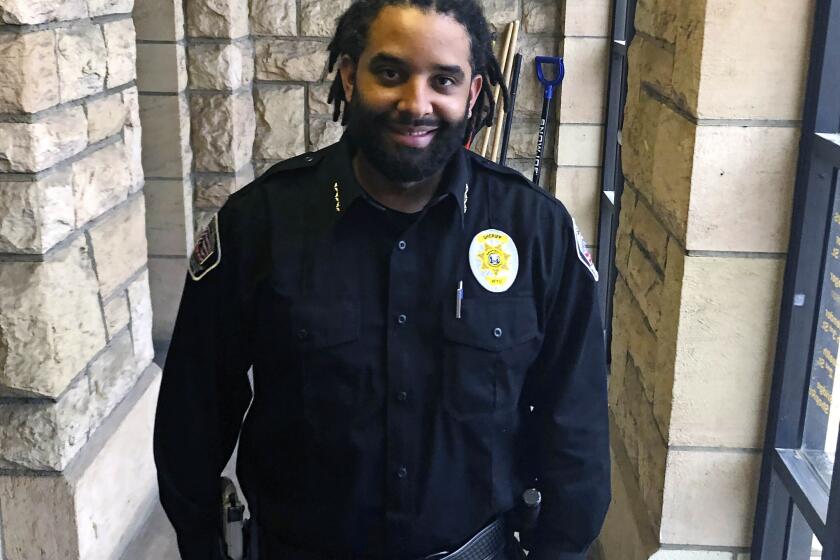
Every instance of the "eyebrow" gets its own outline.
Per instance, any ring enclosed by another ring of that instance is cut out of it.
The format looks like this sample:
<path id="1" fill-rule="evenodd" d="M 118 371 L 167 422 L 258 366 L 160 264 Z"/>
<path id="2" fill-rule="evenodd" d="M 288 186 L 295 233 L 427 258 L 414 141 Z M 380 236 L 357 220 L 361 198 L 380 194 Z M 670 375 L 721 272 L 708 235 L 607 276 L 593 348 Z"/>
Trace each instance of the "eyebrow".
<path id="1" fill-rule="evenodd" d="M 370 66 L 380 63 L 387 63 L 406 67 L 410 65 L 404 60 L 396 56 L 386 53 L 379 53 L 372 57 L 369 63 Z M 434 69 L 439 72 L 451 74 L 459 78 L 464 78 L 465 74 L 462 68 L 457 65 L 441 65 L 439 64 L 434 66 Z"/>

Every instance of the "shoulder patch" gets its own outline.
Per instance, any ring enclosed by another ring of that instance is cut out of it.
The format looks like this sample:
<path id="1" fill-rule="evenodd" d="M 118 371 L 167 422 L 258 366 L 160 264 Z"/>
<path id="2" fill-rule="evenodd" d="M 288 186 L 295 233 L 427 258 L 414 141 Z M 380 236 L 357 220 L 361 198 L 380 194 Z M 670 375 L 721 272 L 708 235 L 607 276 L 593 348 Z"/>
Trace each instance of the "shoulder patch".
<path id="1" fill-rule="evenodd" d="M 215 214 L 196 241 L 189 263 L 189 274 L 194 281 L 199 281 L 204 277 L 212 270 L 218 266 L 221 261 L 221 251 L 220 238 L 218 224 L 218 214 Z"/>
<path id="2" fill-rule="evenodd" d="M 590 273 L 595 281 L 598 282 L 599 276 L 597 269 L 594 264 L 591 254 L 587 248 L 586 243 L 578 226 L 573 218 L 572 222 L 576 241 L 576 250 L 578 259 L 581 261 Z"/>

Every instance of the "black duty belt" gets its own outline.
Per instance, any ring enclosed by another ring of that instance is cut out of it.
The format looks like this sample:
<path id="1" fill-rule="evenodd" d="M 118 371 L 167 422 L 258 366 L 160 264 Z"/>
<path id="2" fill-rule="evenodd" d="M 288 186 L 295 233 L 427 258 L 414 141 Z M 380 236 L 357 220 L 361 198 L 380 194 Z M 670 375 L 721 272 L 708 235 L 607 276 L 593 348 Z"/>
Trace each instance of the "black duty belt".
<path id="1" fill-rule="evenodd" d="M 504 554 L 507 538 L 503 518 L 498 518 L 480 531 L 461 547 L 453 551 L 444 551 L 428 555 L 417 560 L 505 560 Z M 293 558 L 297 560 L 333 560 L 329 556 L 305 551 L 279 543 L 273 542 L 268 547 L 271 558 L 266 560 L 274 560 L 274 554 L 279 558 Z"/>
<path id="2" fill-rule="evenodd" d="M 504 550 L 506 543 L 506 535 L 503 520 L 498 518 L 479 532 L 466 543 L 453 552 L 444 551 L 426 556 L 421 560 L 489 560 L 502 559 L 499 553 Z"/>

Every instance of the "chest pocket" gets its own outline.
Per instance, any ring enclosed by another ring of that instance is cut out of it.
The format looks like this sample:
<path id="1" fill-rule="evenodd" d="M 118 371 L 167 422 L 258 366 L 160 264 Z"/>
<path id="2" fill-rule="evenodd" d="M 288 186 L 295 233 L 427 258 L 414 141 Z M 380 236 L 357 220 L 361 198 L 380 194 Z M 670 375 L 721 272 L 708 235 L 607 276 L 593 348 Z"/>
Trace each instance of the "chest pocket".
<path id="1" fill-rule="evenodd" d="M 450 308 L 442 318 L 443 346 L 443 377 L 442 388 L 444 405 L 452 415 L 463 420 L 485 418 L 497 411 L 508 411 L 514 409 L 519 398 L 527 369 L 536 357 L 539 347 L 539 334 L 536 310 L 532 297 L 467 299 L 462 302 L 462 319 L 456 319 Z"/>
<path id="2" fill-rule="evenodd" d="M 322 299 L 310 301 L 297 301 L 291 305 L 289 312 L 289 322 L 292 344 L 296 351 L 305 418 L 314 428 L 331 429 L 368 414 L 371 407 L 365 405 L 373 398 L 371 369 L 365 361 L 366 354 L 360 346 L 360 310 L 358 301 L 339 299 Z"/>

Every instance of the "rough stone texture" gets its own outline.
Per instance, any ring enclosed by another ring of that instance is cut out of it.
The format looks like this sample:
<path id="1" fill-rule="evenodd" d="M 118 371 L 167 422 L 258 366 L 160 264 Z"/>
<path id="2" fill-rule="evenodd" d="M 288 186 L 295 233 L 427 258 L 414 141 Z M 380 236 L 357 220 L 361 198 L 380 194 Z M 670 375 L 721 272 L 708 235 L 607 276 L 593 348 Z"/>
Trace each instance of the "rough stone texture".
<path id="1" fill-rule="evenodd" d="M 72 231 L 74 222 L 74 210 L 73 193 L 70 174 L 66 168 L 49 174 L 40 179 L 23 182 L 0 181 L 0 252 L 21 253 L 44 253 L 64 238 Z"/>
<path id="2" fill-rule="evenodd" d="M 306 36 L 327 37 L 331 37 L 335 34 L 337 18 L 347 10 L 351 3 L 351 0 L 301 0 L 301 25 L 302 35 Z"/>
<path id="3" fill-rule="evenodd" d="M 109 338 L 109 340 L 126 327 L 127 327 L 130 321 L 130 316 L 125 292 L 120 292 L 103 305 L 106 326 Z"/>
<path id="4" fill-rule="evenodd" d="M 552 33 L 557 31 L 560 27 L 558 18 L 558 14 L 560 10 L 561 3 L 555 0 L 532 0 L 524 2 L 524 14 L 522 31 L 529 33 Z"/>
<path id="5" fill-rule="evenodd" d="M 598 213 L 600 197 L 600 186 L 599 181 L 601 172 L 599 168 L 569 167 L 561 167 L 556 170 L 554 194 L 573 216 L 585 239 L 589 243 L 597 243 L 597 237 Z"/>
<path id="6" fill-rule="evenodd" d="M 486 17 L 489 23 L 494 26 L 501 29 L 510 22 L 521 18 L 520 6 L 520 2 L 512 2 L 509 0 L 479 0 L 482 6 Z"/>
<path id="7" fill-rule="evenodd" d="M 146 229 L 149 249 L 149 253 L 154 255 L 187 256 L 191 248 L 193 191 L 192 184 L 187 178 L 183 180 L 153 180 L 147 182 L 144 191 L 147 208 L 147 218 Z"/>
<path id="8" fill-rule="evenodd" d="M 668 459 L 662 529 L 660 535 L 662 544 L 740 547 L 750 547 L 761 457 L 759 453 L 696 451 L 670 451 Z"/>
<path id="9" fill-rule="evenodd" d="M 142 188 L 145 180 L 145 175 L 142 161 L 142 131 L 140 115 L 139 93 L 136 87 L 131 87 L 122 91 L 123 103 L 127 109 L 127 116 L 126 125 L 123 130 L 123 137 L 127 153 L 130 157 L 130 167 L 132 179 L 132 187 L 131 191 L 135 192 Z"/>
<path id="10" fill-rule="evenodd" d="M 91 404 L 87 377 L 81 376 L 64 392 L 56 403 L 41 401 L 29 402 L 25 401 L 0 406 L 0 468 L 26 468 L 36 470 L 63 470 L 86 442 L 91 424 L 88 416 Z"/>
<path id="11" fill-rule="evenodd" d="M 123 93 L 115 93 L 87 102 L 86 109 L 88 128 L 88 142 L 92 144 L 119 133 L 129 120 L 129 113 L 130 107 L 123 102 Z"/>
<path id="12" fill-rule="evenodd" d="M 595 37 L 610 37 L 611 12 L 612 4 L 610 0 L 565 0 L 564 12 L 562 16 L 563 22 L 563 31 L 566 38 L 578 36 Z"/>
<path id="13" fill-rule="evenodd" d="M 187 35 L 193 37 L 236 38 L 242 37 L 249 34 L 248 9 L 248 2 L 240 0 L 192 0 L 186 3 L 186 23 Z"/>
<path id="14" fill-rule="evenodd" d="M 301 153 L 305 150 L 303 129 L 304 125 L 304 88 L 296 86 L 284 86 L 277 88 L 262 88 L 257 90 L 255 98 L 255 105 L 257 116 L 257 133 L 254 151 L 257 158 L 270 160 L 281 159 L 286 159 Z"/>
<path id="15" fill-rule="evenodd" d="M 43 263 L 21 262 L 0 263 L 0 346 L 4 349 L 0 369 L 0 386 L 21 392 L 52 397 L 59 395 L 88 362 L 105 344 L 105 333 L 98 297 L 98 287 L 84 238 L 80 237 Z"/>
<path id="16" fill-rule="evenodd" d="M 673 44 L 676 39 L 679 13 L 683 3 L 670 0 L 639 0 L 636 9 L 635 26 L 637 31 Z"/>
<path id="17" fill-rule="evenodd" d="M 328 103 L 329 93 L 332 86 L 332 81 L 328 79 L 328 83 L 316 84 L 311 84 L 307 85 L 308 91 L 309 111 L 311 116 L 322 116 L 332 118 L 333 110 L 333 105 Z"/>
<path id="18" fill-rule="evenodd" d="M 127 290 L 131 319 L 131 327 L 135 362 L 140 369 L 148 366 L 154 357 L 154 350 L 152 340 L 152 330 L 153 322 L 148 269 L 144 270 L 142 274 L 129 285 Z"/>
<path id="19" fill-rule="evenodd" d="M 606 90 L 608 74 L 605 70 L 608 66 L 610 46 L 609 40 L 594 38 L 571 38 L 567 37 L 564 42 L 564 61 L 569 66 L 562 86 L 558 103 L 558 118 L 561 123 L 585 123 L 600 124 L 605 121 Z"/>
<path id="20" fill-rule="evenodd" d="M 87 0 L 88 10 L 90 17 L 98 17 L 107 15 L 122 14 L 131 14 L 134 4 L 134 0 Z"/>
<path id="21" fill-rule="evenodd" d="M 258 39 L 256 43 L 256 77 L 261 80 L 297 81 L 316 82 L 322 79 L 325 75 L 328 58 L 327 44 L 319 41 L 303 40 L 269 39 Z"/>
<path id="22" fill-rule="evenodd" d="M 55 35 L 53 30 L 23 34 L 5 33 L 0 35 L 0 112 L 6 113 L 21 112 L 37 112 L 59 103 L 59 84 L 55 48 Z"/>
<path id="23" fill-rule="evenodd" d="M 119 418 L 114 431 L 96 456 L 89 461 L 62 474 L 48 476 L 26 475 L 9 475 L 0 477 L 0 504 L 3 508 L 7 558 L 44 558 L 68 560 L 108 560 L 117 556 L 126 534 L 144 512 L 154 490 L 154 467 L 151 451 L 151 438 L 155 404 L 159 383 L 159 375 L 143 392 L 124 417 Z"/>
<path id="24" fill-rule="evenodd" d="M 183 96 L 140 95 L 139 102 L 141 119 L 144 129 L 155 132 L 142 135 L 142 165 L 148 177 L 166 177 L 175 178 L 185 176 L 190 173 L 192 162 L 192 153 L 189 142 L 191 125 L 188 106 Z"/>
<path id="25" fill-rule="evenodd" d="M 231 95 L 193 95 L 190 100 L 190 107 L 192 119 L 192 145 L 195 156 L 195 170 L 201 172 L 234 172 L 242 168 L 251 160 L 254 143 L 255 125 L 254 107 L 250 90 Z"/>
<path id="26" fill-rule="evenodd" d="M 107 51 L 107 87 L 112 88 L 134 80 L 136 76 L 136 48 L 134 22 L 129 18 L 102 25 Z"/>
<path id="27" fill-rule="evenodd" d="M 767 399 L 773 365 L 778 306 L 784 262 L 780 259 L 689 258 L 686 262 L 670 431 L 670 440 L 672 444 L 745 448 L 760 448 L 763 440 Z"/>
<path id="28" fill-rule="evenodd" d="M 145 212 L 143 196 L 135 196 L 132 200 L 116 209 L 102 221 L 94 225 L 89 231 L 101 291 L 103 298 L 107 297 L 141 268 L 146 261 L 147 247 L 145 232 Z"/>
<path id="29" fill-rule="evenodd" d="M 254 54 L 251 48 L 245 44 L 236 43 L 227 45 L 209 44 L 197 44 L 191 45 L 189 53 L 189 79 L 190 87 L 194 89 L 229 90 L 236 90 L 248 84 L 253 80 L 254 70 Z"/>
<path id="30" fill-rule="evenodd" d="M 524 35 L 520 32 L 517 51 L 523 55 L 523 67 L 520 78 L 515 115 L 526 115 L 539 117 L 542 111 L 544 96 L 544 89 L 537 79 L 536 74 L 533 70 L 529 71 L 527 61 L 533 61 L 536 56 L 559 56 L 558 41 L 555 37 L 545 36 Z M 497 0 L 507 4 L 509 0 Z M 499 36 L 503 39 L 503 32 Z"/>
<path id="31" fill-rule="evenodd" d="M 170 41 L 178 41 L 184 37 L 184 23 L 183 2 L 179 0 L 135 0 L 133 16 L 136 27 L 137 40 Z"/>
<path id="32" fill-rule="evenodd" d="M 82 18 L 88 15 L 85 0 L 70 0 L 59 2 L 52 0 L 4 0 L 0 8 L 0 22 L 16 25 L 35 25 L 60 20 L 70 20 Z"/>
<path id="33" fill-rule="evenodd" d="M 185 280 L 187 276 L 187 259 L 157 258 L 152 256 L 149 260 L 149 282 L 152 296 L 153 316 L 153 339 L 162 344 L 168 344 L 171 338 Z"/>
<path id="34" fill-rule="evenodd" d="M 68 482 L 59 477 L 5 477 L 0 477 L 0 503 L 4 511 L 5 549 L 10 558 L 51 558 L 72 559 L 78 546 L 75 524 L 75 511 L 72 503 L 67 502 L 64 498 L 69 489 Z M 34 512 L 42 512 L 37 522 L 32 518 Z"/>
<path id="35" fill-rule="evenodd" d="M 187 85 L 187 66 L 184 46 L 173 43 L 161 44 L 157 43 L 151 44 L 146 43 L 137 45 L 137 81 L 140 90 L 144 92 L 156 92 L 177 93 L 183 91 Z"/>
<path id="36" fill-rule="evenodd" d="M 58 29 L 56 33 L 56 47 L 61 102 L 73 100 L 97 93 L 104 88 L 107 69 L 106 60 L 106 49 L 101 27 L 90 24 L 83 24 L 75 27 Z"/>
<path id="37" fill-rule="evenodd" d="M 781 253 L 787 250 L 793 192 L 800 134 L 798 129 L 774 127 L 698 127 L 693 166 L 692 188 L 686 245 L 691 250 L 762 252 Z"/>
<path id="38" fill-rule="evenodd" d="M 123 329 L 110 341 L 109 346 L 88 366 L 88 374 L 91 397 L 91 406 L 89 413 L 92 424 L 99 425 L 111 412 L 135 384 L 143 370 L 136 366 L 132 344 L 131 332 L 127 329 Z"/>
<path id="39" fill-rule="evenodd" d="M 252 35 L 283 36 L 292 36 L 297 35 L 297 8 L 295 0 L 250 0 L 250 23 Z"/>
<path id="40" fill-rule="evenodd" d="M 600 165 L 604 128 L 600 125 L 561 125 L 558 132 L 556 161 L 558 165 L 564 165 L 596 167 Z"/>
<path id="41" fill-rule="evenodd" d="M 660 217 L 681 242 L 685 244 L 685 234 L 687 226 L 691 191 L 697 126 L 643 92 L 637 99 L 628 99 L 628 111 L 625 119 L 623 148 L 622 153 L 625 176 L 649 200 Z"/>
<path id="42" fill-rule="evenodd" d="M 344 132 L 344 127 L 339 123 L 331 120 L 317 119 L 310 120 L 310 134 L 309 151 L 317 151 L 339 141 Z"/>
<path id="43" fill-rule="evenodd" d="M 72 164 L 73 185 L 76 213 L 76 227 L 80 227 L 89 221 L 101 215 L 127 198 L 132 187 L 132 179 L 128 161 L 129 156 L 123 143 L 113 143 Z"/>
<path id="44" fill-rule="evenodd" d="M 530 161 L 532 165 L 535 157 L 537 145 L 537 132 L 539 128 L 539 118 L 530 118 L 526 119 L 517 117 L 514 121 L 509 139 L 508 152 L 508 158 L 513 159 L 522 158 Z M 557 128 L 553 126 L 548 126 L 546 132 L 544 157 L 550 158 L 552 155 L 548 152 L 549 146 L 555 145 Z"/>
<path id="45" fill-rule="evenodd" d="M 757 3 L 747 3 L 734 0 L 707 0 L 704 21 L 704 36 L 700 69 L 700 94 L 697 107 L 691 107 L 702 118 L 768 119 L 801 120 L 803 94 L 806 81 L 814 4 L 813 0 L 794 2 L 782 0 L 768 0 Z M 774 64 L 767 64 L 766 60 L 773 60 Z"/>
<path id="46" fill-rule="evenodd" d="M 229 196 L 254 180 L 253 166 L 249 165 L 235 174 L 217 175 L 196 175 L 196 187 L 195 206 L 204 209 L 220 209 L 227 200 Z"/>
<path id="47" fill-rule="evenodd" d="M 0 172 L 36 172 L 44 170 L 65 159 L 78 153 L 87 146 L 87 123 L 83 108 L 78 106 L 64 108 L 33 123 L 0 123 Z"/>

